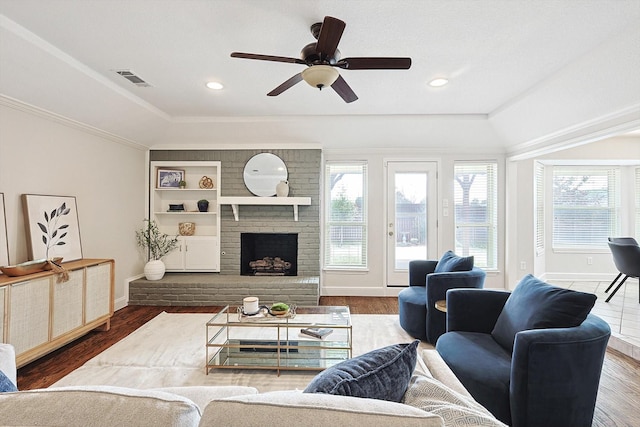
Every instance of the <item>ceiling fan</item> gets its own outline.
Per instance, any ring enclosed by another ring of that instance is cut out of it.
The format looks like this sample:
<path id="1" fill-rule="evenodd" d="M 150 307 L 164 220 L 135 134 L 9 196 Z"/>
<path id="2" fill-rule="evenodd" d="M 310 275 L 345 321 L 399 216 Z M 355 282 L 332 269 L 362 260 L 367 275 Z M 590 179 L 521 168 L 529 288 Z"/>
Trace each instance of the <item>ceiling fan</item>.
<path id="1" fill-rule="evenodd" d="M 308 68 L 290 78 L 267 94 L 269 96 L 276 96 L 303 80 L 312 86 L 321 89 L 327 86 L 331 87 L 348 103 L 358 100 L 357 96 L 335 68 L 354 70 L 383 69 L 409 69 L 411 65 L 411 58 L 399 57 L 363 57 L 341 58 L 340 52 L 337 48 L 346 25 L 343 21 L 326 15 L 322 23 L 316 23 L 311 26 L 311 33 L 317 41 L 306 45 L 301 52 L 300 59 L 296 58 L 237 52 L 231 53 L 231 57 L 279 62 L 292 63 L 306 65 Z"/>

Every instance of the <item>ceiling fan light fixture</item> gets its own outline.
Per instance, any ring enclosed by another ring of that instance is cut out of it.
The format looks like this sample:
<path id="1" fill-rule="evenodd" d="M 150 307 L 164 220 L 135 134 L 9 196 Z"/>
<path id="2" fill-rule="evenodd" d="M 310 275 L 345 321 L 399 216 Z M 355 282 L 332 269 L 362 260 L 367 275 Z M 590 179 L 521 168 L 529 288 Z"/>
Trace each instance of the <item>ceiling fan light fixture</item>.
<path id="1" fill-rule="evenodd" d="M 334 67 L 327 65 L 314 65 L 307 68 L 301 73 L 303 80 L 313 87 L 321 89 L 324 87 L 330 86 L 336 81 L 339 76 L 338 71 Z"/>
<path id="2" fill-rule="evenodd" d="M 441 87 L 446 85 L 450 81 L 446 78 L 435 78 L 429 82 L 429 85 L 433 87 Z"/>

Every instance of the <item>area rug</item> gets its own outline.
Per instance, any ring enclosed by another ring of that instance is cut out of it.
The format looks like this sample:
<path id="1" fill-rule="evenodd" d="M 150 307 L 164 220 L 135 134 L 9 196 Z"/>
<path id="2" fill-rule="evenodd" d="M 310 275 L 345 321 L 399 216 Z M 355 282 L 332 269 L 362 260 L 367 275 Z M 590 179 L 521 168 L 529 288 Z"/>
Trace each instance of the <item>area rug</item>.
<path id="1" fill-rule="evenodd" d="M 125 338 L 57 382 L 52 386 L 93 385 L 110 385 L 137 388 L 146 388 L 203 385 L 239 385 L 256 387 L 260 392 L 280 390 L 303 389 L 317 373 L 312 371 L 284 371 L 278 376 L 274 370 L 213 369 L 207 376 L 205 368 L 206 322 L 211 318 L 212 314 L 180 314 L 163 312 Z M 391 344 L 410 342 L 414 339 L 400 327 L 397 315 L 353 315 L 352 316 L 353 334 L 353 356 Z M 426 343 L 420 343 L 421 348 L 434 348 Z"/>

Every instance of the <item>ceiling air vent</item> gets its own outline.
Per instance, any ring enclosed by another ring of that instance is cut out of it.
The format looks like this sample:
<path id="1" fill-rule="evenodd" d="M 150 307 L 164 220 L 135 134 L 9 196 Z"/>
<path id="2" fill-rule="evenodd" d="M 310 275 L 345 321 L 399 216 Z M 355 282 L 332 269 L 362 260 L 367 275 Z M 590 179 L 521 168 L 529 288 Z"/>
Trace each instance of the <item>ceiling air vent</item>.
<path id="1" fill-rule="evenodd" d="M 131 82 L 132 83 L 139 87 L 151 87 L 151 84 L 148 83 L 141 78 L 133 72 L 130 70 L 115 70 L 115 72 Z"/>

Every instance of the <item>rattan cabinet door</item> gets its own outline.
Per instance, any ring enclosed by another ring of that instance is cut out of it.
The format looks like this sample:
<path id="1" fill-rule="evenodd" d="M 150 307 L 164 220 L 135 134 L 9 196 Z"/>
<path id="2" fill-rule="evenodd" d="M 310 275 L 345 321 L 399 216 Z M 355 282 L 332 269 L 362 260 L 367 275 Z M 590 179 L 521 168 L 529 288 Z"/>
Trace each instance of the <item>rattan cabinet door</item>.
<path id="1" fill-rule="evenodd" d="M 42 344 L 47 342 L 49 338 L 50 294 L 51 277 L 47 277 L 14 284 L 11 286 L 10 295 L 9 332 L 8 342 L 14 346 L 17 355 L 21 354 Z"/>
<path id="2" fill-rule="evenodd" d="M 105 263 L 86 268 L 86 292 L 85 323 L 88 323 L 101 317 L 110 315 L 111 285 L 111 263 Z"/>
<path id="3" fill-rule="evenodd" d="M 53 304 L 53 315 L 52 338 L 55 338 L 65 333 L 82 326 L 82 311 L 84 271 L 82 269 L 69 272 L 69 281 L 58 283 L 54 283 Z"/>
<path id="4" fill-rule="evenodd" d="M 5 331 L 6 329 L 5 323 L 6 319 L 5 314 L 5 304 L 6 304 L 5 300 L 7 293 L 5 287 L 0 287 L 0 342 L 6 343 Z"/>

